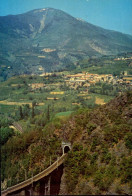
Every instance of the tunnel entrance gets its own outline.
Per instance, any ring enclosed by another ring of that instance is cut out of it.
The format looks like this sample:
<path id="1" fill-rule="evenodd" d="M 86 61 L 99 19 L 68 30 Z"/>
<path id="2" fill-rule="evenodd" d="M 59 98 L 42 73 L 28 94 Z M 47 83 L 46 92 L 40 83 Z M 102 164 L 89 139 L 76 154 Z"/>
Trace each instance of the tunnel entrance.
<path id="1" fill-rule="evenodd" d="M 64 153 L 69 153 L 67 152 L 71 150 L 70 149 L 69 146 L 65 146 L 64 149 Z"/>
<path id="2" fill-rule="evenodd" d="M 66 142 L 62 141 L 62 146 L 63 154 L 68 153 L 69 150 L 70 152 L 71 148 L 71 143 L 70 142 Z"/>

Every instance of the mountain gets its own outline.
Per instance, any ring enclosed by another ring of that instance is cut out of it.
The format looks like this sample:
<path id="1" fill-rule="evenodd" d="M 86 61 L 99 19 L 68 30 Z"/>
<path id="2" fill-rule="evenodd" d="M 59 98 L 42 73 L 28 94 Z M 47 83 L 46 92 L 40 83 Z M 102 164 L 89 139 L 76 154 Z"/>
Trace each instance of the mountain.
<path id="1" fill-rule="evenodd" d="M 7 72 L 13 72 L 14 74 L 31 73 L 39 73 L 43 71 L 50 71 L 59 69 L 63 67 L 71 65 L 75 62 L 79 60 L 93 56 L 107 55 L 116 54 L 129 51 L 132 51 L 132 36 L 117 32 L 109 30 L 104 29 L 81 20 L 75 18 L 64 12 L 60 10 L 49 8 L 43 9 L 38 9 L 22 14 L 16 15 L 0 16 L 0 44 L 1 46 L 0 51 L 1 65 L 11 66 Z"/>

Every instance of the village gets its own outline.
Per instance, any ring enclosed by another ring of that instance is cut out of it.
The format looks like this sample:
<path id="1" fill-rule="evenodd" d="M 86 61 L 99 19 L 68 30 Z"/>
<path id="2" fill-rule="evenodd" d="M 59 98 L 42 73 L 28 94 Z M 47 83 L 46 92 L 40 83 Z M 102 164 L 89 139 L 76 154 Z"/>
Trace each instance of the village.
<path id="1" fill-rule="evenodd" d="M 64 74 L 56 73 L 56 77 L 57 76 L 61 75 L 63 78 L 66 85 L 67 86 L 73 89 L 77 89 L 79 87 L 87 87 L 87 88 L 91 86 L 91 85 L 95 85 L 97 83 L 102 82 L 114 85 L 119 85 L 123 86 L 130 87 L 132 86 L 132 77 L 131 75 L 127 75 L 127 72 L 123 72 L 125 73 L 123 77 L 114 76 L 111 74 L 101 74 L 103 75 L 89 73 L 85 72 L 87 73 L 81 73 L 65 75 Z M 33 83 L 31 84 L 28 85 L 32 88 L 32 90 L 43 88 L 47 88 L 49 85 L 50 84 L 39 83 Z M 41 76 L 47 78 L 47 80 L 49 76 L 51 77 L 55 74 L 51 73 L 44 73 L 46 74 L 41 74 Z"/>
<path id="2" fill-rule="evenodd" d="M 68 86 L 75 88 L 78 86 L 83 86 L 88 87 L 92 85 L 94 85 L 99 82 L 103 82 L 108 83 L 115 85 L 119 84 L 128 86 L 132 86 L 132 82 L 129 79 L 129 75 L 127 78 L 128 79 L 122 78 L 120 78 L 116 76 L 114 76 L 111 74 L 106 74 L 100 75 L 96 74 L 84 73 L 78 73 L 80 74 L 70 75 L 65 76 L 66 80 L 65 81 Z M 132 77 L 130 77 L 131 80 L 132 78 Z"/>

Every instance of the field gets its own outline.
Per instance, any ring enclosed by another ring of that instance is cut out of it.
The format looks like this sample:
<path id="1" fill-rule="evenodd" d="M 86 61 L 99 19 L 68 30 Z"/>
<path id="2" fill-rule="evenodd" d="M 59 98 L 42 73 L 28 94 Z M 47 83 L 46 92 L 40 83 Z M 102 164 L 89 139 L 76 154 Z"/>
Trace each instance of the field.
<path id="1" fill-rule="evenodd" d="M 65 76 L 71 74 L 75 74 L 79 72 L 81 67 L 84 72 L 88 71 L 91 73 L 112 73 L 113 68 L 116 72 L 116 69 L 123 70 L 128 66 L 126 66 L 127 62 L 122 62 L 121 66 L 120 62 L 116 62 L 118 67 L 114 69 L 115 63 L 113 60 L 100 59 L 80 62 L 80 66 L 77 66 L 76 70 L 58 72 L 46 74 L 42 76 L 36 75 L 33 76 L 29 75 L 25 75 L 17 76 L 10 78 L 6 81 L 0 83 L 0 113 L 7 115 L 14 115 L 19 110 L 20 106 L 24 108 L 27 103 L 31 109 L 32 105 L 35 100 L 35 110 L 36 114 L 42 113 L 46 111 L 49 106 L 50 114 L 52 116 L 64 116 L 68 114 L 72 111 L 75 111 L 80 108 L 92 108 L 98 105 L 102 105 L 110 101 L 119 92 L 124 90 L 122 86 L 120 89 L 117 85 L 115 87 L 109 84 L 104 83 L 93 85 L 88 86 L 90 87 L 78 85 L 76 88 L 66 85 Z M 85 68 L 85 64 L 89 63 L 89 67 Z M 124 76 L 125 79 L 128 79 L 128 77 Z M 118 69 L 119 65 L 120 65 L 120 69 Z M 29 114 L 31 115 L 31 110 Z M 98 66 L 94 65 L 98 64 Z"/>
<path id="2" fill-rule="evenodd" d="M 32 102 L 10 102 L 6 100 L 2 100 L 4 101 L 0 101 L 0 104 L 7 105 L 15 105 L 20 106 L 28 104 L 31 108 L 32 106 Z M 38 106 L 42 106 L 45 104 L 43 103 L 38 103 Z"/>
<path id="3" fill-rule="evenodd" d="M 62 117 L 65 116 L 63 117 L 68 116 L 74 111 L 70 111 L 66 112 L 61 112 L 56 114 L 55 117 Z"/>
<path id="4" fill-rule="evenodd" d="M 96 97 L 95 103 L 99 105 L 104 105 L 105 104 L 104 99 L 99 99 L 101 98 Z"/>

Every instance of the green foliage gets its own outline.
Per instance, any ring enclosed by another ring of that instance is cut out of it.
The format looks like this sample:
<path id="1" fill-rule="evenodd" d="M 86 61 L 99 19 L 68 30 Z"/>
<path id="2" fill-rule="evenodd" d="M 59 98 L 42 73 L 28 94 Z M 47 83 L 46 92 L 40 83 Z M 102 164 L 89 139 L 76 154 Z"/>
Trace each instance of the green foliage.
<path id="1" fill-rule="evenodd" d="M 6 119 L 8 118 L 2 118 L 1 116 L 0 121 L 0 144 L 3 145 L 7 142 L 10 137 L 14 135 L 14 132 L 12 128 L 9 128 L 10 123 L 11 125 L 11 120 Z"/>
<path id="2" fill-rule="evenodd" d="M 87 153 L 87 149 L 83 149 L 83 146 L 80 144 L 75 143 L 73 146 L 72 151 L 69 152 L 65 163 L 66 173 L 66 181 L 68 188 L 68 189 L 71 193 L 75 188 L 77 183 L 78 183 L 79 177 L 81 175 L 85 176 L 87 179 L 87 177 L 95 172 L 97 168 L 96 163 L 95 163 L 97 158 L 97 154 L 95 152 L 92 157 Z M 88 161 L 89 160 L 90 160 L 91 158 L 91 162 L 89 166 Z"/>
<path id="3" fill-rule="evenodd" d="M 83 146 L 77 143 L 76 142 L 73 146 L 73 151 L 79 151 L 83 150 Z"/>
<path id="4" fill-rule="evenodd" d="M 10 180 L 8 184 L 10 186 L 22 181 L 32 176 L 32 172 L 34 176 L 35 175 L 47 168 L 50 164 L 50 157 L 52 157 L 51 159 L 52 163 L 56 160 L 60 153 L 60 148 L 61 144 L 57 137 L 49 134 L 49 132 L 42 132 L 42 130 L 38 131 L 39 130 L 30 130 L 30 131 L 14 137 L 9 140 L 2 148 L 2 181 L 7 178 L 11 176 L 11 183 L 10 185 Z"/>
<path id="5" fill-rule="evenodd" d="M 64 116 L 53 117 L 52 111 L 56 111 L 54 103 L 48 108 L 48 104 L 44 107 L 41 113 L 37 113 L 32 119 L 31 114 L 31 107 L 22 106 L 22 113 L 25 107 L 30 109 L 30 116 L 27 116 L 28 120 L 24 119 L 19 122 L 27 124 L 28 128 L 23 134 L 10 138 L 2 147 L 2 176 L 2 182 L 7 178 L 10 185 L 9 177 L 13 178 L 11 183 L 14 184 L 32 176 L 40 172 L 46 168 L 52 163 L 56 161 L 57 157 L 62 155 L 61 143 L 62 139 L 62 130 L 65 129 L 67 138 L 72 142 L 72 150 L 68 152 L 65 163 L 64 163 L 66 175 L 66 183 L 68 187 L 68 193 L 73 194 L 81 193 L 79 194 L 87 193 L 91 194 L 108 192 L 111 185 L 113 183 L 117 180 L 121 179 L 121 185 L 127 183 L 130 187 L 131 177 L 131 163 L 132 161 L 130 157 L 131 149 L 131 124 L 129 123 L 130 115 L 130 94 L 124 98 L 125 102 L 122 101 L 123 97 L 115 99 L 109 104 L 94 109 L 94 111 L 90 109 L 84 108 L 79 109 L 77 112 L 73 112 L 70 117 Z M 50 120 L 47 119 L 47 114 L 49 108 L 50 114 Z M 81 191 L 81 187 L 85 187 L 85 190 Z M 2 125 L 7 124 L 3 120 Z M 89 185 L 93 181 L 92 188 Z M 124 148 L 124 144 L 125 144 L 128 149 Z M 84 184 L 80 183 L 84 180 Z M 120 102 L 123 103 L 120 107 Z M 88 181 L 88 187 L 86 185 Z"/>
<path id="6" fill-rule="evenodd" d="M 98 84 L 97 82 L 95 86 L 92 85 L 89 90 L 91 93 L 95 93 L 103 95 L 114 96 L 116 96 L 118 92 L 120 89 L 118 89 L 118 88 L 113 86 L 113 84 L 109 84 L 105 82 L 99 82 Z"/>
<path id="7" fill-rule="evenodd" d="M 1 139 L 0 143 L 3 145 L 7 142 L 10 137 L 13 136 L 14 132 L 13 129 L 12 129 L 8 127 L 1 127 L 0 130 Z"/>
<path id="8" fill-rule="evenodd" d="M 91 122 L 91 124 L 89 123 L 87 127 L 87 130 L 88 134 L 92 134 L 90 133 L 97 127 L 96 124 L 92 124 Z"/>
<path id="9" fill-rule="evenodd" d="M 91 150 L 92 152 L 95 151 L 96 147 L 97 146 L 101 143 L 100 142 L 98 138 L 96 137 L 92 139 L 94 140 L 93 141 L 91 146 Z"/>
<path id="10" fill-rule="evenodd" d="M 105 136 L 105 140 L 108 142 L 113 142 L 117 143 L 119 139 L 122 139 L 126 133 L 130 131 L 130 129 L 131 129 L 129 125 L 125 124 L 124 123 L 122 119 L 120 118 L 118 122 L 119 115 L 118 117 L 115 117 L 115 123 L 117 124 L 113 124 L 113 126 L 108 125 L 106 126 L 105 126 L 104 130 Z"/>
<path id="11" fill-rule="evenodd" d="M 27 118 L 29 116 L 30 112 L 30 108 L 29 104 L 25 104 L 27 105 L 24 105 L 23 110 L 23 114 L 24 118 Z"/>
<path id="12" fill-rule="evenodd" d="M 107 165 L 110 161 L 112 156 L 110 152 L 109 153 L 108 148 L 103 148 L 102 150 L 101 161 L 106 163 Z"/>
<path id="13" fill-rule="evenodd" d="M 91 162 L 90 163 L 91 165 L 96 163 L 96 161 L 98 157 L 98 153 L 93 153 L 91 157 Z"/>
<path id="14" fill-rule="evenodd" d="M 115 178 L 116 176 L 116 172 L 117 174 L 116 168 L 113 166 L 109 165 L 107 168 L 103 167 L 98 170 L 95 174 L 94 179 L 94 183 L 96 187 L 97 185 L 99 189 L 103 191 L 107 191 L 110 186 Z"/>
<path id="15" fill-rule="evenodd" d="M 126 134 L 125 139 L 125 144 L 127 148 L 132 150 L 132 132 L 131 134 L 130 132 Z"/>
<path id="16" fill-rule="evenodd" d="M 132 162 L 132 157 L 127 157 L 129 158 L 123 158 L 120 164 L 120 171 L 119 169 L 120 173 L 119 173 L 121 177 L 121 180 L 123 183 L 130 182 L 132 181 L 132 166 L 131 168 Z"/>

